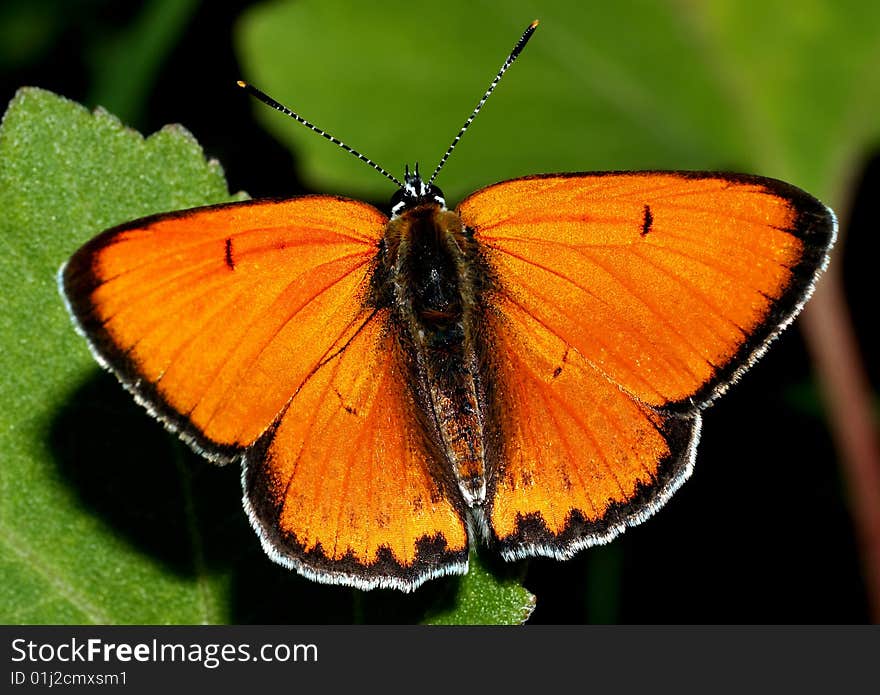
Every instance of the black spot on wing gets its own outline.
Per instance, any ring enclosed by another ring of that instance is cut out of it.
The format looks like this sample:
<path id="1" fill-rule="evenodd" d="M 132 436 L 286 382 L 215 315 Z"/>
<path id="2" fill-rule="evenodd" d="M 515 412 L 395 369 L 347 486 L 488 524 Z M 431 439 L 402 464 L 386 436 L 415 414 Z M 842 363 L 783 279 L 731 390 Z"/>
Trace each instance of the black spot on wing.
<path id="1" fill-rule="evenodd" d="M 644 210 L 641 234 L 642 237 L 646 236 L 652 229 L 653 217 L 651 210 L 648 204 L 644 204 Z"/>
<path id="2" fill-rule="evenodd" d="M 233 258 L 232 239 L 228 237 L 225 241 L 225 262 L 227 266 L 230 270 L 235 270 L 235 263 Z"/>

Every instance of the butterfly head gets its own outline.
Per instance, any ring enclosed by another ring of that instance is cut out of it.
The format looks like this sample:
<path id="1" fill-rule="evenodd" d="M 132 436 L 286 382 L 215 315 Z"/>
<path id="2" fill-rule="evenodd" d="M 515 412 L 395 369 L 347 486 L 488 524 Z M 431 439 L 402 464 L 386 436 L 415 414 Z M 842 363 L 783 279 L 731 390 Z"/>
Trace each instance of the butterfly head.
<path id="1" fill-rule="evenodd" d="M 406 210 L 425 203 L 438 204 L 442 209 L 446 209 L 445 199 L 441 190 L 430 182 L 425 182 L 420 175 L 417 163 L 412 173 L 407 165 L 405 171 L 404 184 L 391 198 L 391 209 L 392 217 L 398 216 Z"/>

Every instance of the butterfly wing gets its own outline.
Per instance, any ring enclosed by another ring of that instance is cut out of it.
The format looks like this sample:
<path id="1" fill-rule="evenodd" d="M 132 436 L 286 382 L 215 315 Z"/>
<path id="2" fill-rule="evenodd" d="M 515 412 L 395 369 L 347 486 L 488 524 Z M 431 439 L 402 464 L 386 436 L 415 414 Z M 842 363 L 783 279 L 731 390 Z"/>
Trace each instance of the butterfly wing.
<path id="1" fill-rule="evenodd" d="M 507 559 L 538 555 L 568 558 L 581 548 L 610 540 L 628 525 L 635 525 L 661 506 L 691 473 L 700 429 L 700 414 L 671 414 L 642 404 L 617 387 L 546 326 L 515 305 L 507 305 L 492 323 L 496 388 L 504 399 L 494 421 L 500 435 L 492 440 L 498 444 L 490 452 L 485 514 L 492 540 Z"/>
<path id="2" fill-rule="evenodd" d="M 837 227 L 832 212 L 799 189 L 771 179 L 725 174 L 647 172 L 537 176 L 503 182 L 474 193 L 458 207 L 463 220 L 484 247 L 495 276 L 495 343 L 509 346 L 498 360 L 499 381 L 510 394 L 511 412 L 499 416 L 504 443 L 494 465 L 486 520 L 507 555 L 561 554 L 605 540 L 654 512 L 689 474 L 699 430 L 699 412 L 744 371 L 801 308 L 826 260 Z"/>
<path id="3" fill-rule="evenodd" d="M 138 220 L 103 233 L 82 247 L 63 268 L 59 279 L 69 308 L 99 362 L 113 371 L 142 404 L 202 453 L 218 462 L 228 462 L 254 441 L 272 424 L 281 410 L 338 337 L 360 318 L 368 274 L 386 219 L 378 210 L 360 202 L 314 195 L 285 201 L 257 201 L 209 207 Z"/>
<path id="4" fill-rule="evenodd" d="M 448 471 L 437 470 L 438 456 L 433 456 L 414 418 L 417 406 L 402 377 L 404 357 L 388 324 L 387 309 L 369 318 L 366 324 L 339 339 L 330 356 L 302 386 L 279 421 L 246 457 L 244 474 L 246 508 L 267 552 L 277 561 L 321 581 L 351 585 L 362 588 L 385 587 L 412 590 L 431 577 L 467 572 L 468 540 L 463 501 Z"/>
<path id="5" fill-rule="evenodd" d="M 460 498 L 435 469 L 413 421 L 409 390 L 404 388 L 398 352 L 384 315 L 369 306 L 370 276 L 386 217 L 365 203 L 323 196 L 278 201 L 259 201 L 210 207 L 144 219 L 105 232 L 78 251 L 61 271 L 61 288 L 73 315 L 100 363 L 112 370 L 142 404 L 202 453 L 220 463 L 244 456 L 245 507 L 270 557 L 314 579 L 363 587 L 388 586 L 411 589 L 432 576 L 467 571 L 467 534 Z"/>

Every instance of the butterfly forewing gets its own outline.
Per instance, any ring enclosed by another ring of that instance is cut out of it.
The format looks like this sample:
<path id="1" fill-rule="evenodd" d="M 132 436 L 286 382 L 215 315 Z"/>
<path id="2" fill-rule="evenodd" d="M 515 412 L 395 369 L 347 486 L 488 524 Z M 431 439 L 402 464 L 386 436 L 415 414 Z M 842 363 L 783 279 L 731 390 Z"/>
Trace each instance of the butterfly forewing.
<path id="1" fill-rule="evenodd" d="M 74 315 L 100 361 L 114 371 L 124 384 L 171 428 L 179 430 L 204 453 L 221 459 L 249 445 L 269 427 L 300 385 L 361 310 L 372 261 L 386 218 L 375 208 L 359 202 L 322 196 L 224 205 L 149 218 L 107 231 L 76 252 L 62 273 L 63 292 Z"/>
<path id="2" fill-rule="evenodd" d="M 798 189 L 775 180 L 747 176 L 665 172 L 545 175 L 503 182 L 474 193 L 458 207 L 464 221 L 486 247 L 496 273 L 510 300 L 558 335 L 596 369 L 645 404 L 689 411 L 718 394 L 802 306 L 834 240 L 835 224 L 832 212 Z"/>

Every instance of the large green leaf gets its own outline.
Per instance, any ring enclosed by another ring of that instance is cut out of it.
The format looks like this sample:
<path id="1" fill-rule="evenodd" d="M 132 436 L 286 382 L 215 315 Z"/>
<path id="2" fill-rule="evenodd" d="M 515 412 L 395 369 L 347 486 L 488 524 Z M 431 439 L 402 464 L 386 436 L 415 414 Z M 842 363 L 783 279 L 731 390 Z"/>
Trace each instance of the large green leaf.
<path id="1" fill-rule="evenodd" d="M 109 376 L 100 374 L 82 339 L 75 334 L 56 289 L 55 276 L 60 265 L 80 244 L 106 227 L 147 214 L 231 199 L 218 164 L 206 161 L 195 140 L 180 127 L 169 127 L 146 140 L 103 111 L 91 114 L 78 105 L 39 89 L 22 89 L 9 107 L 0 132 L 0 231 L 5 246 L 0 268 L 3 295 L 0 402 L 0 449 L 4 454 L 0 474 L 0 563 L 4 580 L 0 585 L 0 622 L 190 623 L 195 622 L 347 622 L 353 620 L 404 622 L 418 620 L 427 612 L 446 622 L 515 623 L 527 619 L 534 598 L 513 580 L 494 576 L 476 561 L 469 577 L 434 582 L 411 597 L 395 592 L 360 592 L 317 586 L 268 561 L 240 506 L 237 471 L 216 469 L 189 452 L 148 417 Z"/>
<path id="2" fill-rule="evenodd" d="M 0 452 L 0 543 L 4 578 L 0 585 L 0 622 L 197 622 L 227 619 L 225 579 L 196 566 L 199 552 L 190 546 L 194 520 L 185 503 L 189 498 L 189 472 L 177 463 L 181 457 L 169 440 L 152 432 L 154 458 L 125 446 L 118 415 L 119 398 L 103 404 L 87 396 L 94 389 L 96 366 L 81 338 L 75 334 L 56 288 L 55 276 L 60 265 L 77 247 L 103 229 L 142 215 L 230 199 L 219 164 L 208 161 L 188 131 L 171 126 L 145 139 L 102 110 L 93 114 L 76 104 L 39 89 L 21 89 L 8 108 L 0 132 L 0 293 L 4 297 L 0 323 Z M 126 539 L 122 530 L 94 512 L 89 492 L 79 495 L 76 482 L 87 478 L 100 485 L 118 484 L 108 495 L 120 512 L 140 498 L 144 488 L 159 493 L 150 480 L 171 481 L 173 487 L 157 494 L 153 522 L 168 529 L 164 514 L 173 514 L 192 559 L 183 559 L 184 572 L 173 571 Z M 113 465 L 129 475 L 95 475 L 102 457 L 112 457 Z M 87 402 L 94 425 L 84 432 L 77 401 Z"/>
<path id="3" fill-rule="evenodd" d="M 838 205 L 856 158 L 880 133 L 880 70 L 880 3 L 814 1 L 718 0 L 696 3 L 650 0 L 610 3 L 512 1 L 503 3 L 476 3 L 459 0 L 417 6 L 398 0 L 377 6 L 328 0 L 280 0 L 252 8 L 241 23 L 239 49 L 248 79 L 400 176 L 405 163 L 421 162 L 424 172 L 433 167 L 522 30 L 536 16 L 542 21 L 538 31 L 437 180 L 452 201 L 498 179 L 538 172 L 646 168 L 736 169 L 785 178 Z M 381 200 L 390 196 L 390 185 L 366 167 L 279 114 L 257 104 L 268 127 L 301 155 L 302 176 L 312 187 Z"/>

